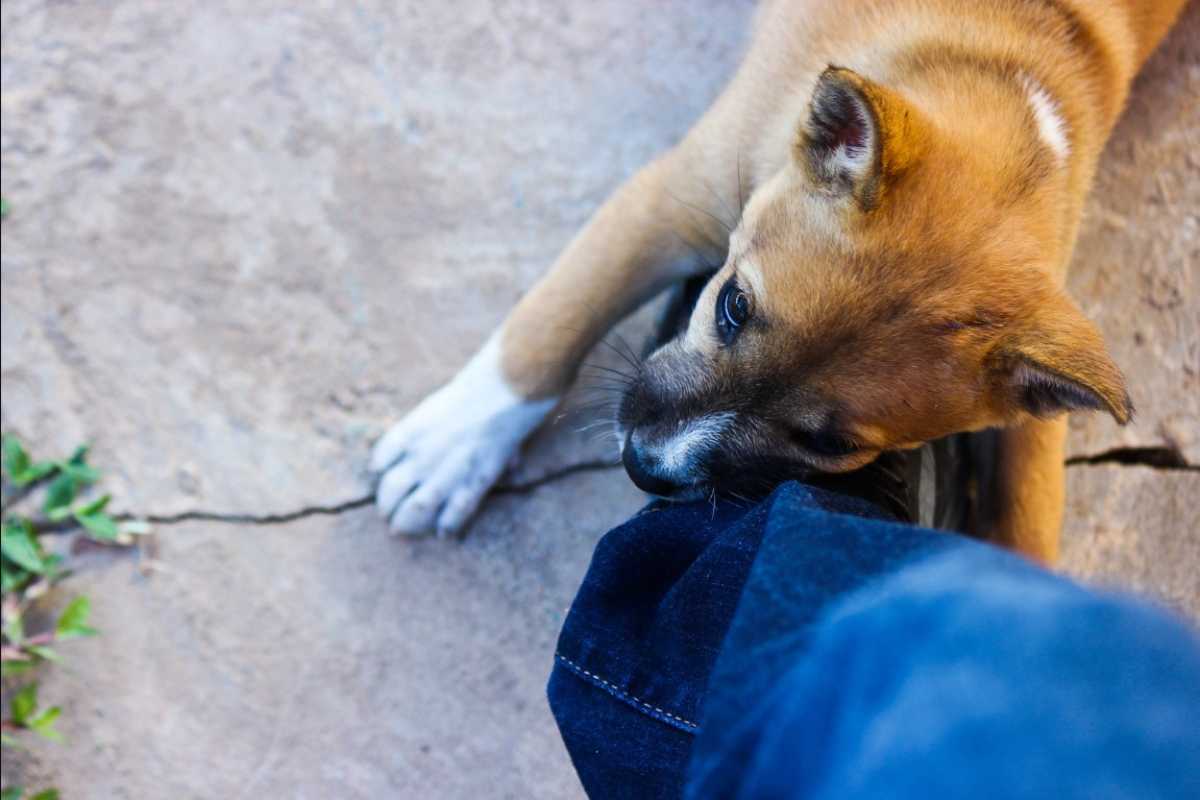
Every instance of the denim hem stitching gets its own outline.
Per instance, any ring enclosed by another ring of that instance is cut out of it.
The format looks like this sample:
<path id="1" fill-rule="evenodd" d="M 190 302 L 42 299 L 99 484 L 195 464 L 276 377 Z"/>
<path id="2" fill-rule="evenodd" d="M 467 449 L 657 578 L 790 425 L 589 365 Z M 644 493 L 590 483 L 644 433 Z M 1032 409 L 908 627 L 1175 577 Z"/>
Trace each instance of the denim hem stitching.
<path id="1" fill-rule="evenodd" d="M 641 709 L 667 717 L 669 722 L 683 726 L 691 732 L 699 730 L 699 725 L 629 694 L 612 683 L 589 671 L 557 652 L 555 657 L 576 674 L 597 685 L 621 699 Z"/>

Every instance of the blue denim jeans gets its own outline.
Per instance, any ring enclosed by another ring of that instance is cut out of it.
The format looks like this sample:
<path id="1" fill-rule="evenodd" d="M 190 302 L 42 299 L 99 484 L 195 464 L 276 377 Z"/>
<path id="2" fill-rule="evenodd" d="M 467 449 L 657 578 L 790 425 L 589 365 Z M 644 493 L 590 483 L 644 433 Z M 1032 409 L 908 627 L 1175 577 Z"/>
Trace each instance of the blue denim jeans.
<path id="1" fill-rule="evenodd" d="M 1022 798 L 1200 798 L 1200 638 L 1167 611 L 1128 597 L 1092 592 L 1008 553 L 959 536 L 896 523 L 867 503 L 791 482 L 757 505 L 655 503 L 602 539 L 561 633 L 548 690 L 552 710 L 583 785 L 592 798 Z"/>

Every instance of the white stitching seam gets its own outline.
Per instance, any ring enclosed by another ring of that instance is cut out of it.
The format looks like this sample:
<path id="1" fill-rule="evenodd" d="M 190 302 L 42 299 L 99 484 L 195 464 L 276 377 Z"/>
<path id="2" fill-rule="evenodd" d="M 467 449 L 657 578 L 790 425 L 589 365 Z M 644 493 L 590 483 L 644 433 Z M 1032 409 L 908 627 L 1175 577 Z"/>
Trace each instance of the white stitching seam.
<path id="1" fill-rule="evenodd" d="M 599 683 L 620 697 L 644 708 L 661 714 L 694 730 L 698 730 L 699 725 L 640 699 L 629 694 L 610 682 L 590 672 L 559 653 L 554 656 L 568 666 L 571 670 Z"/>

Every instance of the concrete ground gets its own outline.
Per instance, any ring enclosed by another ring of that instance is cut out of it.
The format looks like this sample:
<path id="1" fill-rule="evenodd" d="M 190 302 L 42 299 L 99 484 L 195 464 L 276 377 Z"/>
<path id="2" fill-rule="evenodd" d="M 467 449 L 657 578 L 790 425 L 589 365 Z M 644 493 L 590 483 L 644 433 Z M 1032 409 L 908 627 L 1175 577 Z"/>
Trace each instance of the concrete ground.
<path id="1" fill-rule="evenodd" d="M 121 508 L 154 516 L 201 510 L 224 518 L 157 525 L 157 568 L 145 574 L 129 553 L 91 553 L 52 604 L 77 591 L 91 595 L 100 637 L 64 647 L 70 663 L 43 676 L 43 699 L 64 705 L 64 745 L 41 744 L 4 762 L 4 781 L 55 782 L 67 797 L 463 797 L 564 798 L 580 792 L 542 696 L 558 627 L 597 538 L 642 502 L 619 470 L 561 471 L 607 456 L 585 431 L 587 413 L 568 414 L 540 436 L 507 492 L 494 497 L 463 542 L 393 540 L 360 501 L 370 488 L 363 468 L 369 443 L 393 419 L 453 373 L 616 183 L 687 130 L 733 71 L 752 11 L 747 3 L 595 3 L 147 3 L 72 4 L 6 0 L 2 14 L 2 189 L 13 210 L 3 223 L 2 424 L 51 455 L 87 439 Z M 1074 422 L 1064 566 L 1069 573 L 1146 591 L 1199 616 L 1200 444 L 1200 58 L 1200 8 L 1195 5 L 1147 69 L 1104 160 L 1076 259 L 1071 289 L 1106 332 L 1117 360 L 1128 372 L 1140 415 L 1126 430 L 1097 415 Z M 1133 447 L 1192 468 L 1128 464 Z"/>

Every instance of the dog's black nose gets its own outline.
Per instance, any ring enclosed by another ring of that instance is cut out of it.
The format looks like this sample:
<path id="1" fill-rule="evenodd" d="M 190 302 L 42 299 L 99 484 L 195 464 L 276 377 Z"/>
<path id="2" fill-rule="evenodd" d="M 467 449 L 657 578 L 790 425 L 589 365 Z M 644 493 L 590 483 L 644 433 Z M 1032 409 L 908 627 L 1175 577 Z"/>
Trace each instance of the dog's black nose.
<path id="1" fill-rule="evenodd" d="M 646 457 L 633 443 L 631 434 L 626 437 L 625 445 L 623 449 L 622 460 L 627 473 L 636 486 L 646 492 L 664 497 L 669 497 L 679 491 L 683 486 L 663 477 L 656 473 L 655 469 L 657 465 L 654 459 Z"/>

